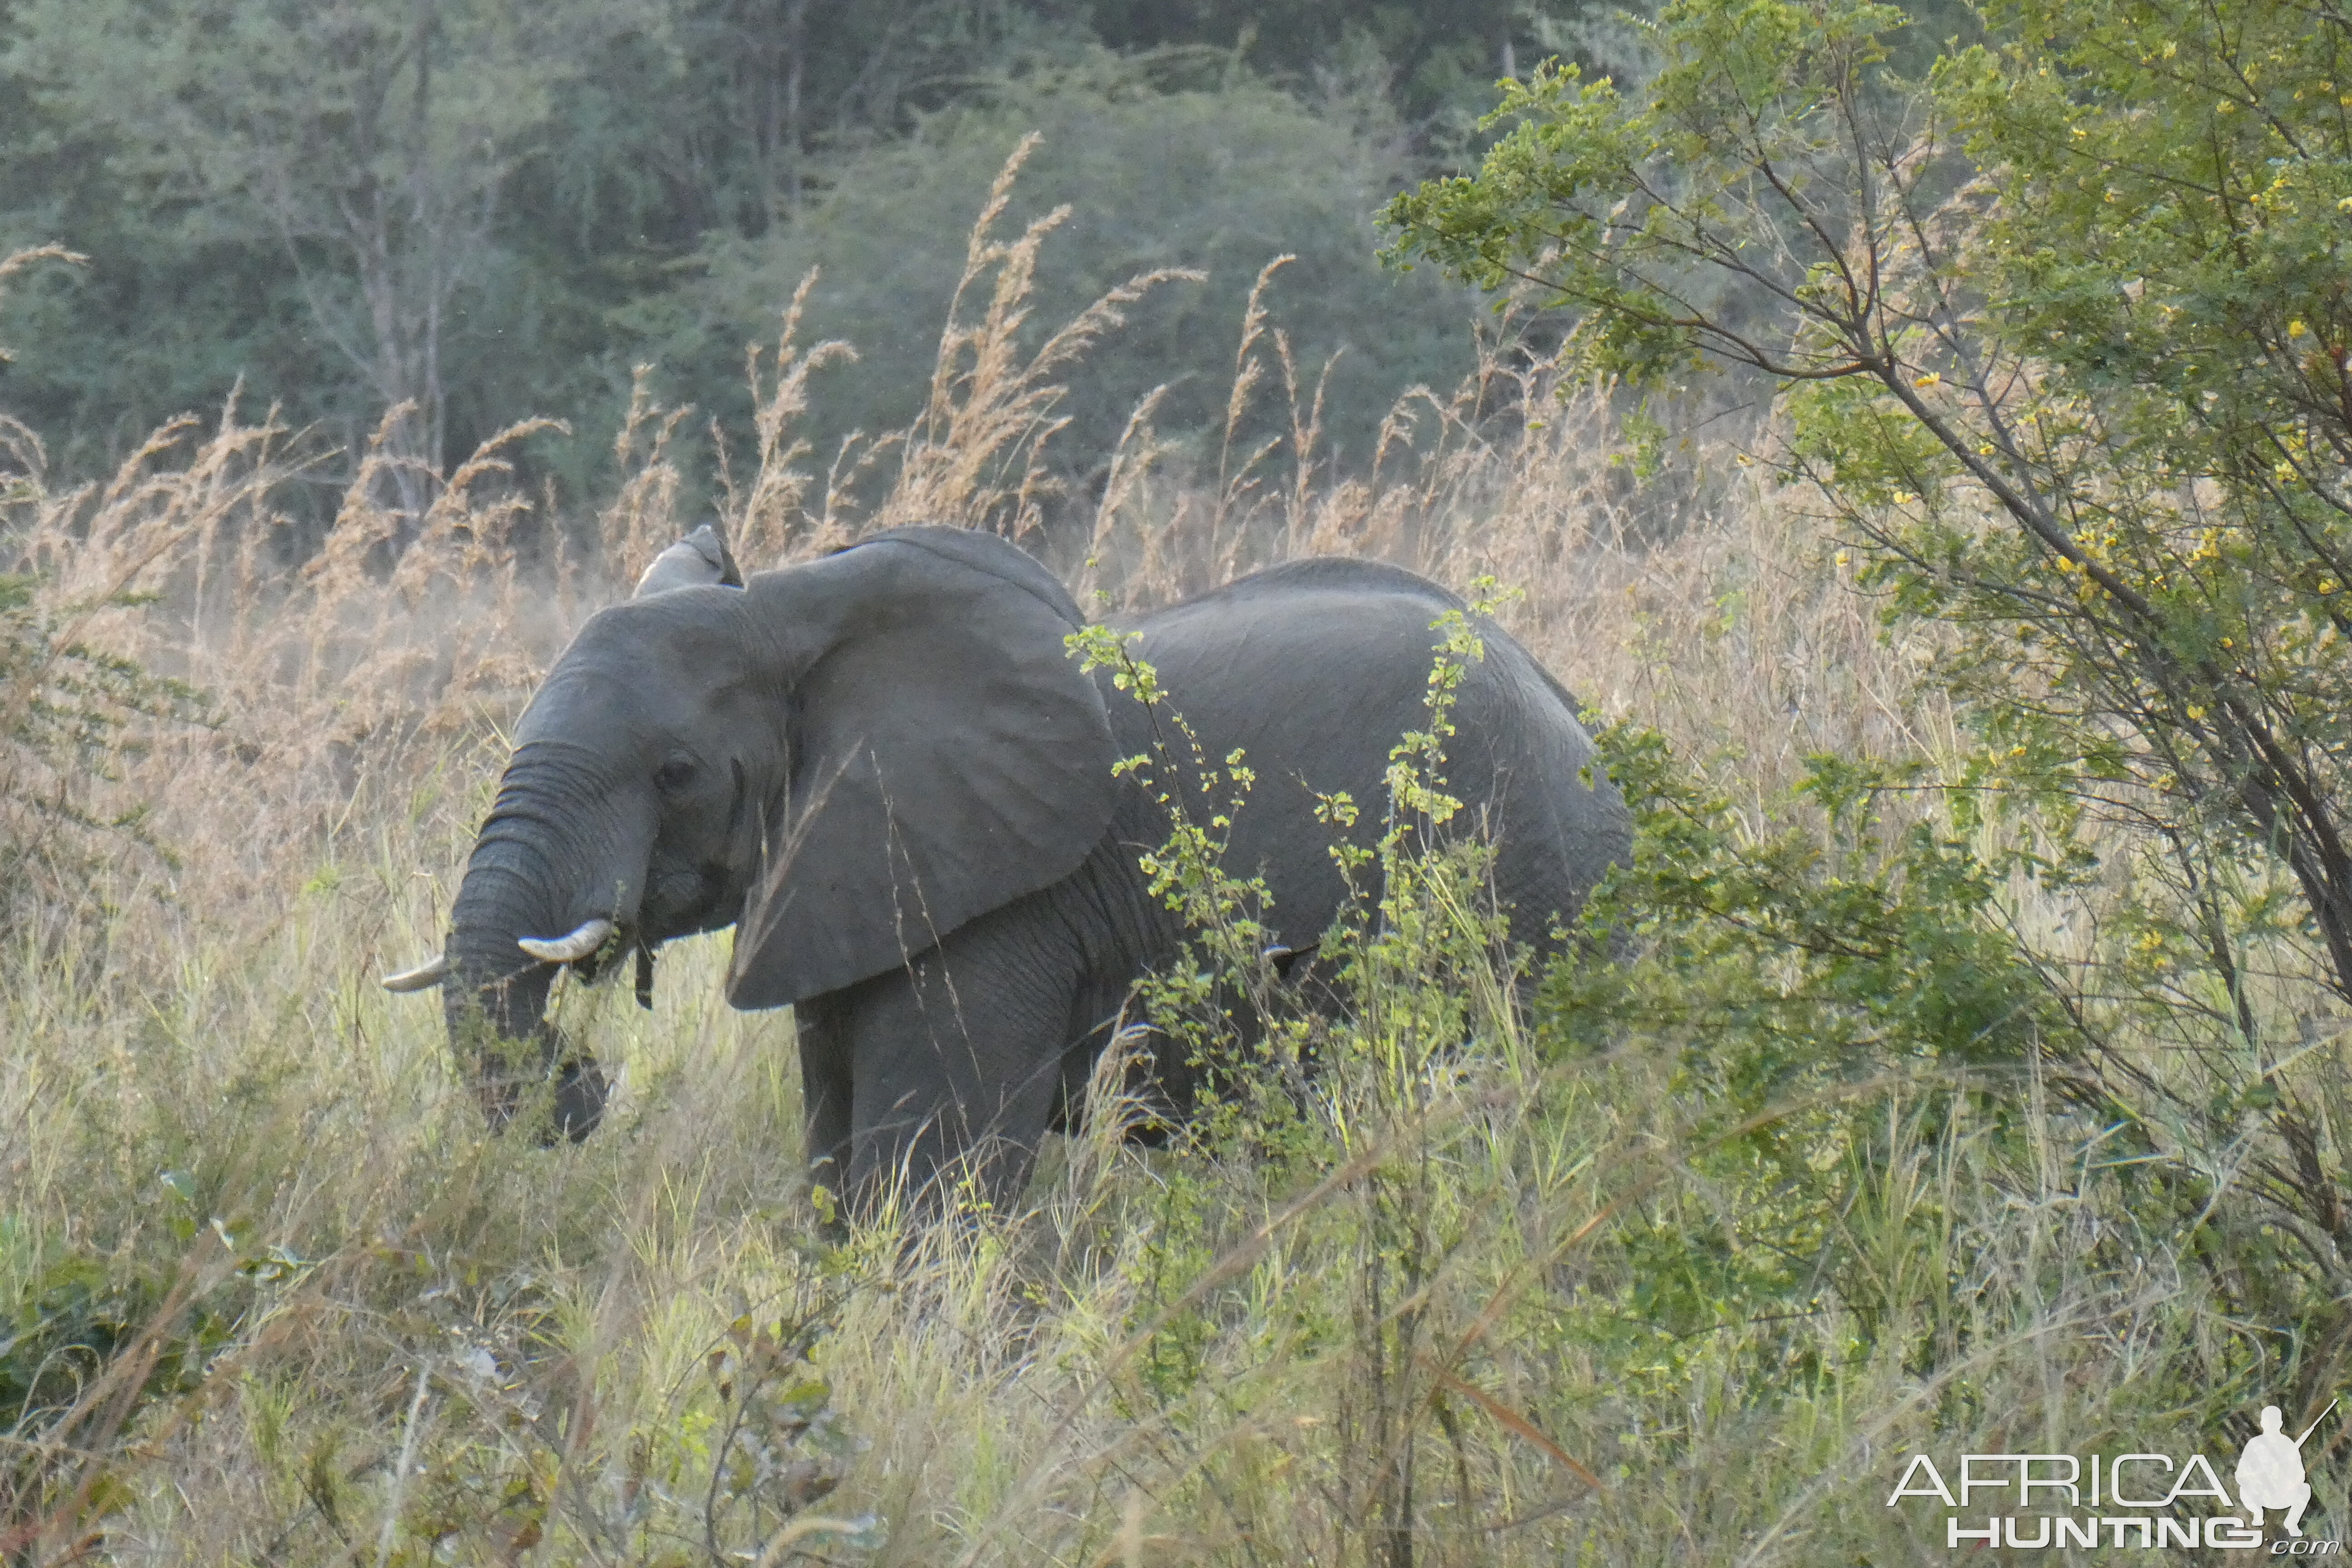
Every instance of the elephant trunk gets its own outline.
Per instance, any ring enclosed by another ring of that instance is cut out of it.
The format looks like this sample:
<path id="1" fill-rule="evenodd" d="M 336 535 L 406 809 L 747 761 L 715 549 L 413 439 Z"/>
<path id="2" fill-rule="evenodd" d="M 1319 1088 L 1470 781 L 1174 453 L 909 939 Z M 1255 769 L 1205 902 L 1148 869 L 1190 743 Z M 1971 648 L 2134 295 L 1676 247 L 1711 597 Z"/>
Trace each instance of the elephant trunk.
<path id="1" fill-rule="evenodd" d="M 525 1093 L 552 1079 L 552 1130 L 577 1141 L 594 1129 L 603 1113 L 607 1084 L 596 1063 L 542 1016 L 558 964 L 530 954 L 520 943 L 572 933 L 592 916 L 625 925 L 633 918 L 635 876 L 610 872 L 619 832 L 590 805 L 594 792 L 577 786 L 571 769 L 518 752 L 502 781 L 499 797 L 476 845 L 452 911 L 444 1004 L 452 1047 L 459 1062 L 472 1070 L 484 1111 L 495 1128 L 503 1128 L 521 1107 Z"/>

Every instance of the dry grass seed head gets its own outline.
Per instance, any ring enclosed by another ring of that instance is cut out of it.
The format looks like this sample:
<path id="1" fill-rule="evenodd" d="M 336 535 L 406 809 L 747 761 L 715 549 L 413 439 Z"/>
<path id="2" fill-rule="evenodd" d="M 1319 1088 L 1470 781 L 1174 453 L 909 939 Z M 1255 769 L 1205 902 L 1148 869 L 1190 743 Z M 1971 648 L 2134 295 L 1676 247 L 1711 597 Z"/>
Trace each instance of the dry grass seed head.
<path id="1" fill-rule="evenodd" d="M 1124 309 L 1166 282 L 1200 280 L 1202 275 L 1189 268 L 1160 268 L 1139 274 L 1099 298 L 1050 336 L 1024 363 L 1020 345 L 1040 250 L 1047 236 L 1069 216 L 1066 205 L 1031 222 L 1018 239 L 1008 242 L 992 237 L 1023 165 L 1042 139 L 1034 132 L 1024 138 L 1001 169 L 970 238 L 963 272 L 953 290 L 926 403 L 901 447 L 898 479 L 875 517 L 877 529 L 919 521 L 953 522 L 1023 537 L 1042 521 L 1041 502 L 1058 484 L 1043 461 L 1046 444 L 1069 420 L 1055 412 L 1067 391 L 1050 377 L 1080 357 L 1103 333 L 1125 323 Z M 970 292 L 992 271 L 989 303 L 979 322 L 966 323 L 962 310 Z"/>

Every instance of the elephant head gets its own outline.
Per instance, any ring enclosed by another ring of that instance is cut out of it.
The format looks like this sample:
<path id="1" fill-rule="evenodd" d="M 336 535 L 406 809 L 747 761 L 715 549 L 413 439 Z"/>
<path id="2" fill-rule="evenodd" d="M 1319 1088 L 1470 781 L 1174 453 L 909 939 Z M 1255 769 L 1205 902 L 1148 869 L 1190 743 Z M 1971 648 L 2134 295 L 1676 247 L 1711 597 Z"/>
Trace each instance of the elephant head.
<path id="1" fill-rule="evenodd" d="M 1113 807 L 1112 742 L 1100 694 L 1064 647 L 1081 617 L 1065 589 L 1023 552 L 993 536 L 953 528 L 889 531 L 819 561 L 752 575 L 744 588 L 695 584 L 646 595 L 598 613 L 557 661 L 519 722 L 513 752 L 468 862 L 441 958 L 386 983 L 404 989 L 441 983 L 453 1046 L 471 1064 L 494 1125 L 511 1117 L 522 1087 L 553 1079 L 555 1126 L 576 1139 L 596 1125 L 606 1092 L 603 1075 L 541 1019 L 552 978 L 567 964 L 590 978 L 635 954 L 642 1000 L 649 994 L 653 950 L 668 938 L 738 924 L 727 992 L 737 1007 L 776 1007 L 901 967 L 960 925 L 1072 872 L 1106 831 Z"/>

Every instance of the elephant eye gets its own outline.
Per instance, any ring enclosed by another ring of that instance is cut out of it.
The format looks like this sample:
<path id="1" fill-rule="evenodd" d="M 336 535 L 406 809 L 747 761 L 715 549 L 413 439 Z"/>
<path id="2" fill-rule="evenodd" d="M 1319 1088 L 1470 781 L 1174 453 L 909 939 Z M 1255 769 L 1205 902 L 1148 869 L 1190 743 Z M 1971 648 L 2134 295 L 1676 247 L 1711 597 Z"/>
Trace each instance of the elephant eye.
<path id="1" fill-rule="evenodd" d="M 686 787 L 694 778 L 695 767 L 691 761 L 682 758 L 672 758 L 661 764 L 655 773 L 655 782 L 660 790 L 674 793 Z"/>

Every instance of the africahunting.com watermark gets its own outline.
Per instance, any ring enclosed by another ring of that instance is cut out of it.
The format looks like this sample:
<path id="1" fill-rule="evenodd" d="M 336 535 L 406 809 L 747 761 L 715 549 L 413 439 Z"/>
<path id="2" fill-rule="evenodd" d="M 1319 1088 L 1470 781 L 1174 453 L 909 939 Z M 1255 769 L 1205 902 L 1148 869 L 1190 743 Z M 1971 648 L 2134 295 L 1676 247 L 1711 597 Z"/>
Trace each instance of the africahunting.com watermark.
<path id="1" fill-rule="evenodd" d="M 2313 1495 L 2304 1464 L 2304 1444 L 2336 1407 L 2334 1401 L 2297 1436 L 2286 1433 L 2278 1406 L 2265 1406 L 2260 1414 L 2260 1431 L 2246 1443 L 2231 1473 L 2234 1495 L 2205 1455 L 2015 1453 L 1967 1454 L 1941 1468 L 1926 1453 L 1912 1454 L 1885 1505 L 1918 1509 L 1917 1500 L 1932 1500 L 1945 1510 L 1948 1547 L 2063 1550 L 2067 1548 L 2262 1550 L 2284 1558 L 2346 1556 L 2341 1541 L 2306 1538 L 2301 1526 Z"/>

